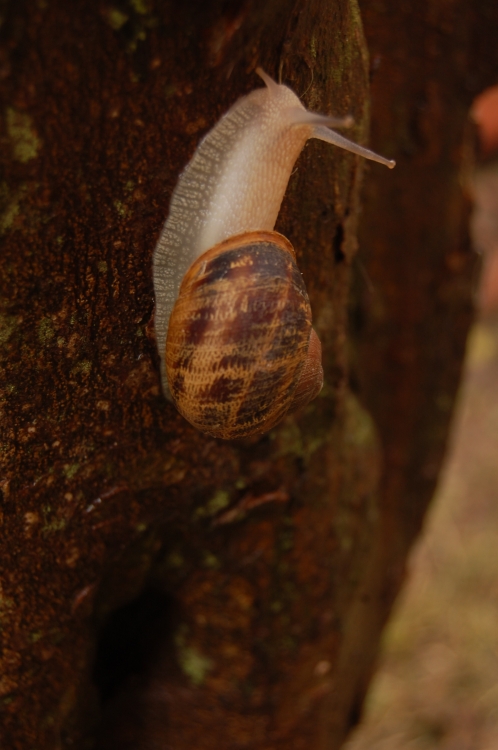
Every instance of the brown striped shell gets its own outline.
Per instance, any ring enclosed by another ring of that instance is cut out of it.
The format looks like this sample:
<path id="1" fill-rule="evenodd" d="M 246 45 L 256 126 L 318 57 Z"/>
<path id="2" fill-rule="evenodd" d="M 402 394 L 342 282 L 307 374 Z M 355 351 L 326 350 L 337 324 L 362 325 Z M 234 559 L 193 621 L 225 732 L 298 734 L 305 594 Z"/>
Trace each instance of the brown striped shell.
<path id="1" fill-rule="evenodd" d="M 183 280 L 170 318 L 166 344 L 166 371 L 172 397 L 180 413 L 196 428 L 215 437 L 229 439 L 267 432 L 289 412 L 303 406 L 318 395 L 323 382 L 320 342 L 312 328 L 310 305 L 302 277 L 296 265 L 293 247 L 284 236 L 272 231 L 256 231 L 234 236 L 205 252 L 189 268 Z"/>

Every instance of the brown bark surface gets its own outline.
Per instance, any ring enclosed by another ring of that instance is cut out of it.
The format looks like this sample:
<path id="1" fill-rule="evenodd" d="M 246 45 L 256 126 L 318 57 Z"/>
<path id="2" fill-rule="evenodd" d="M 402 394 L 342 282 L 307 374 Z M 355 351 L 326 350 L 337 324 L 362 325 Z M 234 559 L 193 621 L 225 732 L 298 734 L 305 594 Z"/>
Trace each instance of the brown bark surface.
<path id="1" fill-rule="evenodd" d="M 478 262 L 468 236 L 469 200 L 468 181 L 472 165 L 471 146 L 473 140 L 468 113 L 475 96 L 495 82 L 498 51 L 492 37 L 498 23 L 498 7 L 492 2 L 421 3 L 415 7 L 388 1 L 379 3 L 359 2 L 370 55 L 372 110 L 371 145 L 386 150 L 395 138 L 397 166 L 391 181 L 382 173 L 365 181 L 359 239 L 366 283 L 356 284 L 356 360 L 352 369 L 364 403 L 375 422 L 383 448 L 383 474 L 380 493 L 381 529 L 378 539 L 378 557 L 366 585 L 375 603 L 376 595 L 391 599 L 398 591 L 407 552 L 420 528 L 426 508 L 434 490 L 446 443 L 474 299 L 477 290 Z M 362 620 L 372 636 L 384 623 L 384 613 L 375 605 Z"/>
<path id="2" fill-rule="evenodd" d="M 2 105 L 0 209 L 1 265 L 2 422 L 0 608 L 3 648 L 0 664 L 1 746 L 12 750 L 87 747 L 115 748 L 338 748 L 355 718 L 377 649 L 379 632 L 402 578 L 404 560 L 434 486 L 448 428 L 470 316 L 471 260 L 466 231 L 466 208 L 458 181 L 467 106 L 489 80 L 497 54 L 490 40 L 497 13 L 491 1 L 478 12 L 467 2 L 417 4 L 417 10 L 379 2 L 364 9 L 373 75 L 374 146 L 400 161 L 394 174 L 377 165 L 369 167 L 361 234 L 369 282 L 354 284 L 353 331 L 348 333 L 351 276 L 359 274 L 356 234 L 362 164 L 355 157 L 316 142 L 308 145 L 297 164 L 277 227 L 294 243 L 324 350 L 325 387 L 318 401 L 265 436 L 237 443 L 206 438 L 189 426 L 162 397 L 152 326 L 151 256 L 179 173 L 202 136 L 239 96 L 260 84 L 252 72 L 257 64 L 292 87 L 311 109 L 355 116 L 354 140 L 366 139 L 369 108 L 368 58 L 357 5 L 345 0 L 293 0 L 177 3 L 158 0 L 122 0 L 114 3 L 7 1 L 0 48 L 0 94 Z"/>

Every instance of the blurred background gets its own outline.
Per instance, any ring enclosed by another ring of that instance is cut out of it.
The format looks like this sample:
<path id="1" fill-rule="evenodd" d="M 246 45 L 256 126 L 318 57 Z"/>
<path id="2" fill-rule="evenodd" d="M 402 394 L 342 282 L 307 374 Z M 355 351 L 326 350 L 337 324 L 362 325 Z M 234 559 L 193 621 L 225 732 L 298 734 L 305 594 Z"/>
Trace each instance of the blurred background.
<path id="1" fill-rule="evenodd" d="M 477 317 L 467 345 L 466 365 L 446 463 L 433 504 L 425 523 L 425 530 L 411 557 L 408 579 L 386 630 L 379 669 L 370 687 L 362 723 L 345 747 L 349 750 L 498 750 L 498 86 L 488 90 L 477 99 L 471 113 L 478 135 L 476 165 L 471 176 L 464 176 L 473 197 L 472 233 L 475 250 L 482 255 L 482 271 L 475 288 Z"/>

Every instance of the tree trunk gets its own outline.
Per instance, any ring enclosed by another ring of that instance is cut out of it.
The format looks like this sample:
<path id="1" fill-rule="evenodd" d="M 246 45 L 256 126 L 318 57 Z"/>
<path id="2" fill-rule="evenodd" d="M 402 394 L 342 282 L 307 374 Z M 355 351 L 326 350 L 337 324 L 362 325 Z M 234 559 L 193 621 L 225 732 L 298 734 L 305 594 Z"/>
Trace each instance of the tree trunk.
<path id="1" fill-rule="evenodd" d="M 112 4 L 21 1 L 6 3 L 0 52 L 0 87 L 4 120 L 1 143 L 0 226 L 2 245 L 0 341 L 2 345 L 1 612 L 4 641 L 0 665 L 1 745 L 10 750 L 69 748 L 327 749 L 338 748 L 356 719 L 378 645 L 380 629 L 402 580 L 405 558 L 432 493 L 446 439 L 471 312 L 472 258 L 467 241 L 466 206 L 458 181 L 467 110 L 472 97 L 490 81 L 498 56 L 492 41 L 498 13 L 490 1 L 477 14 L 468 0 L 440 9 L 430 0 L 409 9 L 386 1 L 364 9 L 373 80 L 374 146 L 399 162 L 394 174 L 377 165 L 369 166 L 360 236 L 363 261 L 356 254 L 362 162 L 354 156 L 314 141 L 303 151 L 289 186 L 277 226 L 295 245 L 322 344 L 326 385 L 317 401 L 264 436 L 231 443 L 208 438 L 188 425 L 162 395 L 153 333 L 152 254 L 179 174 L 202 137 L 238 97 L 261 84 L 253 72 L 257 64 L 289 86 L 315 111 L 354 115 L 353 140 L 365 141 L 369 122 L 369 66 L 360 16 L 354 0 L 238 0 L 234 3 L 121 0 Z"/>

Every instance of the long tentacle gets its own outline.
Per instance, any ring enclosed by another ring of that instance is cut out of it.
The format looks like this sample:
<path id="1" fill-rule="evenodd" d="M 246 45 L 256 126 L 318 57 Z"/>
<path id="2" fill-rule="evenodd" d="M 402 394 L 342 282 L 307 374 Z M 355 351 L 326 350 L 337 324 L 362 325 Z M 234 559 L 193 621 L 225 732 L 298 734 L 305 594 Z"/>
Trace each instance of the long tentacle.
<path id="1" fill-rule="evenodd" d="M 383 164 L 392 170 L 396 163 L 393 159 L 388 159 L 366 148 L 347 139 L 324 126 L 318 125 L 313 127 L 312 137 L 340 147 L 364 157 L 370 160 Z"/>

